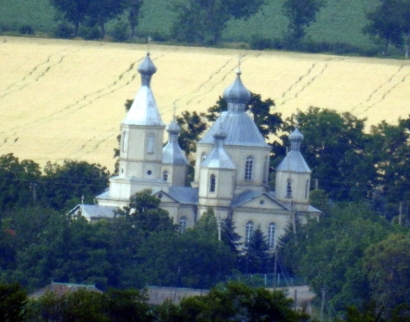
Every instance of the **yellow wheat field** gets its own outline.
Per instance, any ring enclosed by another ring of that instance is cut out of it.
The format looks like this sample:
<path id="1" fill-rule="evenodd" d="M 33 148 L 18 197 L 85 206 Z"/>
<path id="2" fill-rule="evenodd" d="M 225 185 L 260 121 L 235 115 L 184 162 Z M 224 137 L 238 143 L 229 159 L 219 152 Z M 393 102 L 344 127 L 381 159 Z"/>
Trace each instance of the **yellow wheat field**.
<path id="1" fill-rule="evenodd" d="M 145 55 L 146 47 L 142 45 L 0 37 L 0 155 L 11 152 L 22 159 L 32 159 L 44 166 L 45 161 L 60 162 L 65 159 L 82 160 L 98 163 L 113 169 L 113 149 L 117 146 L 116 137 L 119 132 L 119 125 L 124 116 L 124 101 L 133 97 L 140 85 L 140 78 L 136 68 Z M 267 52 L 163 46 L 152 44 L 151 56 L 158 69 L 152 81 L 152 87 L 164 121 L 169 122 L 172 116 L 174 103 L 178 106 L 177 114 L 185 110 L 205 111 L 214 104 L 225 88 L 233 82 L 240 53 L 244 56 L 241 66 L 243 83 L 253 92 L 261 94 L 263 98 L 272 98 L 277 103 L 275 110 L 287 116 L 298 110 L 305 110 L 310 106 L 335 109 L 339 112 L 348 111 L 359 117 L 368 119 L 368 124 L 376 124 L 383 120 L 394 124 L 400 116 L 407 117 L 410 113 L 410 66 L 408 61 L 319 55 L 297 54 L 282 52 Z"/>

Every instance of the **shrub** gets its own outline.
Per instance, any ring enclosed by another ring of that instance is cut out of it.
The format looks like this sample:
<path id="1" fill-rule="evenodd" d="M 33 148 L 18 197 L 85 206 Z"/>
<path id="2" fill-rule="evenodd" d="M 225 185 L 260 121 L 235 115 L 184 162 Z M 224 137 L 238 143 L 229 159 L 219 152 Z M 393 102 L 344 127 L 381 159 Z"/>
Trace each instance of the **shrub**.
<path id="1" fill-rule="evenodd" d="M 19 28 L 19 32 L 24 35 L 33 35 L 34 33 L 34 29 L 29 25 L 23 25 Z"/>
<path id="2" fill-rule="evenodd" d="M 88 27 L 84 26 L 83 25 L 80 29 L 79 33 L 80 37 L 81 37 L 87 40 L 93 40 L 100 39 L 102 38 L 102 34 L 100 30 L 97 26 Z"/>
<path id="3" fill-rule="evenodd" d="M 263 37 L 258 34 L 254 35 L 252 35 L 250 42 L 250 48 L 253 49 L 258 50 L 262 50 L 272 48 L 272 42 L 270 39 L 266 38 Z"/>
<path id="4" fill-rule="evenodd" d="M 75 31 L 74 27 L 69 24 L 70 23 L 65 22 L 61 22 L 55 29 L 53 33 L 54 37 L 65 39 L 69 39 L 74 37 Z"/>
<path id="5" fill-rule="evenodd" d="M 129 28 L 128 23 L 125 22 L 120 20 L 115 25 L 112 32 L 112 36 L 115 41 L 120 42 L 125 41 L 128 39 L 129 35 Z"/>

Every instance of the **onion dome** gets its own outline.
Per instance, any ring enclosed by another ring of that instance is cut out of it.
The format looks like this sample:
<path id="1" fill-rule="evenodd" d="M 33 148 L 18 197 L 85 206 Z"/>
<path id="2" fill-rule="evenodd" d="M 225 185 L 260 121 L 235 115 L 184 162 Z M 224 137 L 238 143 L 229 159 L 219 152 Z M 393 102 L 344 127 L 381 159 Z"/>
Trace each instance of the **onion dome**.
<path id="1" fill-rule="evenodd" d="M 289 135 L 289 140 L 291 143 L 291 150 L 299 151 L 300 150 L 301 142 L 303 141 L 304 137 L 302 133 L 300 132 L 298 128 L 294 128 L 296 129 Z"/>
<path id="2" fill-rule="evenodd" d="M 186 158 L 184 153 L 181 149 L 178 143 L 178 134 L 180 133 L 181 129 L 174 119 L 167 127 L 166 129 L 169 135 L 168 143 L 164 146 L 162 160 L 163 164 L 184 165 L 188 165 L 189 163 Z"/>
<path id="3" fill-rule="evenodd" d="M 172 133 L 179 134 L 181 132 L 181 128 L 180 127 L 175 120 L 171 120 L 173 121 L 168 125 L 166 129 L 168 133 Z"/>
<path id="4" fill-rule="evenodd" d="M 224 147 L 224 141 L 227 135 L 223 130 L 221 122 L 219 123 L 216 131 L 213 135 L 214 139 L 215 139 L 214 143 L 214 147 L 204 161 L 202 162 L 201 167 L 204 167 L 218 169 L 236 169 L 235 165 L 231 158 L 225 150 Z"/>
<path id="5" fill-rule="evenodd" d="M 148 52 L 145 58 L 142 63 L 138 66 L 138 71 L 141 75 L 142 81 L 142 85 L 145 86 L 150 86 L 150 83 L 152 75 L 157 71 L 157 69 L 150 58 L 150 54 Z"/>
<path id="6" fill-rule="evenodd" d="M 245 106 L 249 101 L 251 97 L 251 93 L 243 84 L 240 77 L 241 73 L 240 71 L 237 71 L 237 77 L 232 85 L 227 88 L 223 93 L 223 97 L 228 103 L 228 110 L 238 110 L 245 111 Z"/>

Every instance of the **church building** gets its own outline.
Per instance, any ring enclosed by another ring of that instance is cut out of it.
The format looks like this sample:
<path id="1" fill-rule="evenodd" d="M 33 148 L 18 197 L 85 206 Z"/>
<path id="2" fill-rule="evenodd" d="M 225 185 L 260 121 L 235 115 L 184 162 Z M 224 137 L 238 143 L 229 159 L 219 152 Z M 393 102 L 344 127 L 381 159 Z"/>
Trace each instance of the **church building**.
<path id="1" fill-rule="evenodd" d="M 273 249 L 278 238 L 288 225 L 294 225 L 296 221 L 303 223 L 309 218 L 318 218 L 321 212 L 309 204 L 311 172 L 300 151 L 303 138 L 302 133 L 296 128 L 289 138 L 291 145 L 287 155 L 276 169 L 276 184 L 275 191 L 271 191 L 268 185 L 270 148 L 259 131 L 253 119 L 245 110 L 251 95 L 248 89 L 242 83 L 239 70 L 233 83 L 224 91 L 223 96 L 228 104 L 228 110 L 222 113 L 197 144 L 194 181 L 186 187 L 188 160 L 178 144 L 179 126 L 174 119 L 167 127 L 162 120 L 151 87 L 151 80 L 157 69 L 148 54 L 138 68 L 142 82 L 131 107 L 121 124 L 121 137 L 118 175 L 111 178 L 109 189 L 95 198 L 97 205 L 79 205 L 81 214 L 90 220 L 113 217 L 113 210 L 127 206 L 134 194 L 145 189 L 151 189 L 153 194 L 161 200 L 160 207 L 168 211 L 175 224 L 179 224 L 182 230 L 192 226 L 208 208 L 212 207 L 219 223 L 230 214 L 233 218 L 238 234 L 242 236 L 244 242 L 249 240 L 253 231 L 258 228 L 266 235 L 269 247 Z M 168 142 L 163 146 L 164 129 L 168 135 Z"/>

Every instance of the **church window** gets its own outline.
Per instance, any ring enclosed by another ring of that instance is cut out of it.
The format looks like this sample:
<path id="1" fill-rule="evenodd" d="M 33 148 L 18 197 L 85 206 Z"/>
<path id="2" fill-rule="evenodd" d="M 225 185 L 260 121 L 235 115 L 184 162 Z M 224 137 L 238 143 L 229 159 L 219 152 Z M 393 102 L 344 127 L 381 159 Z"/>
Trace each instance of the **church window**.
<path id="1" fill-rule="evenodd" d="M 202 163 L 206 158 L 208 156 L 204 153 L 202 153 L 201 160 Z"/>
<path id="2" fill-rule="evenodd" d="M 210 177 L 210 186 L 209 191 L 211 192 L 215 192 L 216 188 L 216 176 L 212 174 Z"/>
<path id="3" fill-rule="evenodd" d="M 153 173 L 151 172 L 153 171 L 149 170 L 147 172 L 148 175 L 151 175 Z"/>
<path id="4" fill-rule="evenodd" d="M 286 194 L 286 198 L 292 198 L 292 193 L 291 180 L 290 177 L 287 181 Z"/>
<path id="5" fill-rule="evenodd" d="M 270 223 L 269 227 L 268 228 L 268 243 L 269 249 L 273 249 L 275 245 L 275 233 L 276 227 L 275 223 Z"/>
<path id="6" fill-rule="evenodd" d="M 122 151 L 125 152 L 126 152 L 127 148 L 128 140 L 128 132 L 124 131 L 123 133 L 122 144 Z"/>
<path id="7" fill-rule="evenodd" d="M 306 199 L 308 198 L 309 188 L 310 183 L 308 179 L 306 182 L 305 191 L 305 199 Z"/>
<path id="8" fill-rule="evenodd" d="M 250 221 L 246 224 L 245 237 L 245 244 L 249 244 L 250 241 L 253 233 L 253 223 L 254 222 Z"/>
<path id="9" fill-rule="evenodd" d="M 163 179 L 166 183 L 168 180 L 168 171 L 166 170 L 164 171 L 163 172 Z"/>
<path id="10" fill-rule="evenodd" d="M 187 224 L 187 220 L 186 217 L 181 217 L 179 221 L 179 224 L 180 232 L 183 233 L 185 232 Z"/>
<path id="11" fill-rule="evenodd" d="M 267 176 L 268 178 L 267 173 L 268 162 L 268 158 L 266 155 L 264 161 L 263 173 L 263 177 L 262 179 L 263 183 L 267 183 Z"/>
<path id="12" fill-rule="evenodd" d="M 253 164 L 253 157 L 249 156 L 248 156 L 246 161 L 245 168 L 245 180 L 249 181 L 252 180 Z"/>
<path id="13" fill-rule="evenodd" d="M 147 153 L 152 154 L 154 153 L 155 141 L 155 136 L 154 134 L 150 134 L 148 137 L 147 148 Z"/>

